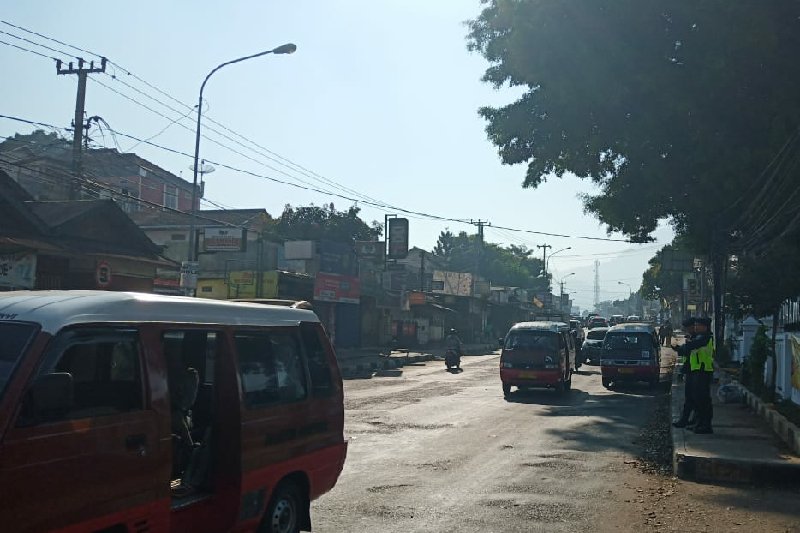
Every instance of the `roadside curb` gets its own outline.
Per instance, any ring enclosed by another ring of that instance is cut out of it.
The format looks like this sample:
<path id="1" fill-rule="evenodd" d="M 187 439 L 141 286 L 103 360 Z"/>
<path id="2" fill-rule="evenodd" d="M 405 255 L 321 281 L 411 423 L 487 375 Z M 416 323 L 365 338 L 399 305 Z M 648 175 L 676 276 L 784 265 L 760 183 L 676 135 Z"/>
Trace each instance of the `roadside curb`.
<path id="1" fill-rule="evenodd" d="M 742 393 L 744 401 L 754 413 L 764 420 L 789 448 L 796 454 L 800 455 L 800 428 L 796 425 L 792 423 L 777 411 L 769 406 L 760 398 L 745 387 L 740 383 L 734 383 Z"/>
<path id="2" fill-rule="evenodd" d="M 799 486 L 800 482 L 800 464 L 771 460 L 740 459 L 730 457 L 703 455 L 686 450 L 686 429 L 674 428 L 671 423 L 681 416 L 683 393 L 679 389 L 683 384 L 678 382 L 678 371 L 674 372 L 671 393 L 671 407 L 670 434 L 673 447 L 673 472 L 678 478 L 689 481 L 711 483 L 752 484 L 759 485 L 770 484 Z"/>

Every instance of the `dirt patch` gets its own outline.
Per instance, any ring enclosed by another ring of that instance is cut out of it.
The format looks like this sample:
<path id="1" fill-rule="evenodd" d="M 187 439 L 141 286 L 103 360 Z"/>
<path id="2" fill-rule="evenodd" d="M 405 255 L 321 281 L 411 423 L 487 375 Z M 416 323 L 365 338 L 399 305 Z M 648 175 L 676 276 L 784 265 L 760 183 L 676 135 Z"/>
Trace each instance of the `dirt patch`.
<path id="1" fill-rule="evenodd" d="M 414 486 L 410 484 L 397 484 L 395 485 L 383 485 L 371 487 L 367 488 L 367 491 L 373 493 L 382 493 L 391 492 L 399 490 Z"/>
<path id="2" fill-rule="evenodd" d="M 654 398 L 655 404 L 650 417 L 635 442 L 639 449 L 636 458 L 620 460 L 625 468 L 620 472 L 619 484 L 614 487 L 614 501 L 609 500 L 608 507 L 614 509 L 613 514 L 601 513 L 596 519 L 596 531 L 621 532 L 679 532 L 683 533 L 710 532 L 715 533 L 760 532 L 800 533 L 800 511 L 797 506 L 800 490 L 785 490 L 744 486 L 725 486 L 698 484 L 677 479 L 672 473 L 672 453 L 670 432 L 671 414 L 669 394 Z"/>
<path id="3" fill-rule="evenodd" d="M 452 424 L 427 424 L 405 423 L 394 423 L 377 420 L 372 420 L 362 422 L 372 427 L 362 428 L 348 428 L 348 433 L 353 434 L 391 434 L 406 430 L 433 430 L 446 429 L 454 427 Z"/>
<path id="4" fill-rule="evenodd" d="M 454 461 L 449 459 L 436 460 L 438 461 L 422 463 L 415 465 L 418 469 L 424 470 L 443 471 L 447 471 L 454 465 Z"/>
<path id="5" fill-rule="evenodd" d="M 576 516 L 576 509 L 574 505 L 563 502 L 520 502 L 512 500 L 494 499 L 481 501 L 481 505 L 488 507 L 496 511 L 498 509 L 507 511 L 515 517 L 515 518 L 539 522 L 562 522 L 568 520 L 574 520 Z"/>

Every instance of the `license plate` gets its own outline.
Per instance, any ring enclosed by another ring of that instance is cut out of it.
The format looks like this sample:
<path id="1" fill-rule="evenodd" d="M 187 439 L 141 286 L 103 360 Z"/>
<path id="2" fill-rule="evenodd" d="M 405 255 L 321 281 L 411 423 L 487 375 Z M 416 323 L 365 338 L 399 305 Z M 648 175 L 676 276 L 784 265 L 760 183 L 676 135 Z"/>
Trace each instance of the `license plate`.
<path id="1" fill-rule="evenodd" d="M 521 372 L 519 375 L 520 378 L 525 379 L 535 379 L 537 376 L 537 374 L 532 372 Z"/>
<path id="2" fill-rule="evenodd" d="M 634 369 L 628 368 L 619 368 L 618 371 L 618 373 L 623 374 L 632 374 L 634 373 Z"/>

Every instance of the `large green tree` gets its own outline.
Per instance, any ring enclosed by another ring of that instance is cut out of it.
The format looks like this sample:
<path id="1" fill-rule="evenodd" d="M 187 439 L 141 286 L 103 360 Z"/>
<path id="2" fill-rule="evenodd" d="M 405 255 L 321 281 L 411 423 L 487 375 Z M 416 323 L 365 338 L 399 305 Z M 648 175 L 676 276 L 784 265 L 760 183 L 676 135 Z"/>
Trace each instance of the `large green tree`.
<path id="1" fill-rule="evenodd" d="M 543 290 L 548 286 L 548 280 L 543 275 L 543 261 L 533 256 L 533 251 L 524 246 L 511 245 L 506 248 L 494 243 L 481 243 L 477 235 L 470 235 L 465 232 L 453 233 L 449 229 L 441 232 L 432 253 L 432 262 L 442 268 L 453 271 L 472 272 L 478 271 L 479 275 L 490 281 L 495 285 L 520 287 L 528 289 Z"/>
<path id="2" fill-rule="evenodd" d="M 800 62 L 795 60 L 800 50 L 800 3 L 794 0 L 750 1 L 709 0 L 705 1 L 617 0 L 611 1 L 483 0 L 484 10 L 470 23 L 469 46 L 491 62 L 483 79 L 496 86 L 523 87 L 523 95 L 507 106 L 482 108 L 479 113 L 488 121 L 487 132 L 505 164 L 527 164 L 524 187 L 535 187 L 550 176 L 570 172 L 593 181 L 600 189 L 599 194 L 585 196 L 585 208 L 607 225 L 609 231 L 621 231 L 636 241 L 646 241 L 661 220 L 668 219 L 687 243 L 710 258 L 714 270 L 715 308 L 720 309 L 724 260 L 736 238 L 752 231 L 745 217 L 753 198 L 772 185 L 798 186 L 797 174 L 763 172 L 800 124 Z M 781 205 L 776 198 L 765 197 L 761 208 Z"/>
<path id="3" fill-rule="evenodd" d="M 332 203 L 319 206 L 314 205 L 294 207 L 288 204 L 279 218 L 275 220 L 270 232 L 274 238 L 281 240 L 328 240 L 348 243 L 357 240 L 371 241 L 379 238 L 382 233 L 382 225 L 376 221 L 369 224 L 359 217 L 360 209 L 356 206 L 351 206 L 347 210 L 339 211 Z"/>

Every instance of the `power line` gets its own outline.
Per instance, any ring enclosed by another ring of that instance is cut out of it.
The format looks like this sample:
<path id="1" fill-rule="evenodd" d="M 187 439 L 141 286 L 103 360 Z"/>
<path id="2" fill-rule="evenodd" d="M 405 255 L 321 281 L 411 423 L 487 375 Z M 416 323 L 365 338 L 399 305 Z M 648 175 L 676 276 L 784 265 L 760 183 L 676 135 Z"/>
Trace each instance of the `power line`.
<path id="1" fill-rule="evenodd" d="M 211 164 L 239 173 L 285 185 L 299 189 L 336 197 L 353 202 L 360 202 L 380 208 L 387 207 L 395 211 L 407 214 L 420 216 L 434 220 L 469 224 L 469 219 L 454 218 L 408 209 L 393 205 L 378 204 L 337 193 L 323 190 L 310 186 L 289 182 L 270 176 L 239 168 L 221 162 L 205 159 Z M 558 234 L 525 229 L 505 227 L 500 226 L 501 229 L 517 232 L 545 235 L 567 238 L 619 242 L 630 242 L 625 240 L 618 239 Z M 171 153 L 193 159 L 193 155 L 149 141 L 140 138 L 114 129 L 109 129 L 116 134 Z M 24 119 L 18 117 L 0 114 L 0 118 L 4 118 L 31 125 L 52 128 L 57 128 L 50 124 Z"/>
<path id="2" fill-rule="evenodd" d="M 253 146 L 247 146 L 225 134 L 207 125 L 202 126 L 207 130 L 211 131 L 282 166 L 299 173 L 319 183 L 323 184 L 323 188 L 330 187 L 359 197 L 376 204 L 390 205 L 386 202 L 376 199 L 315 172 L 265 147 L 225 126 L 208 115 L 205 119 Z M 174 97 L 164 90 L 138 76 L 119 64 L 109 60 L 108 63 L 118 68 L 129 76 L 172 101 L 189 110 L 195 108 Z M 18 25 L 2 20 L 1 22 L 11 27 L 90 55 L 101 57 L 101 55 Z M 126 82 L 120 79 L 116 75 L 110 76 L 114 79 L 140 94 L 179 114 L 182 112 Z M 306 182 L 268 165 L 264 165 L 269 168 L 301 182 Z M 169 118 L 157 112 L 162 118 Z M 149 111 L 155 111 L 146 106 Z M 225 149 L 231 149 L 222 145 Z"/>

